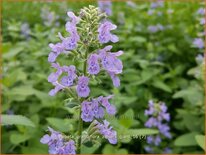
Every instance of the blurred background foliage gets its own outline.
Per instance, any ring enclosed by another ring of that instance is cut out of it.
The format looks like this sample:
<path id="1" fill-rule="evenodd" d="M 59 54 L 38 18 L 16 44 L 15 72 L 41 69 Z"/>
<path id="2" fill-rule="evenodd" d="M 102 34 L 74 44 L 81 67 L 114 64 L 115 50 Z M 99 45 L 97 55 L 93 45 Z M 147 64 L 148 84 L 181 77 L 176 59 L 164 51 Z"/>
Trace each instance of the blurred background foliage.
<path id="1" fill-rule="evenodd" d="M 151 2 L 146 1 L 144 2 L 112 2 L 112 15 L 108 18 L 119 27 L 114 31 L 120 38 L 119 43 L 114 45 L 114 51 L 121 50 L 126 51 L 121 58 L 124 64 L 124 71 L 121 77 L 121 85 L 118 89 L 113 87 L 109 78 L 103 77 L 102 84 L 96 88 L 97 83 L 92 83 L 92 92 L 93 96 L 113 93 L 115 96 L 112 102 L 117 108 L 118 113 L 116 118 L 109 120 L 120 135 L 130 135 L 126 138 L 120 139 L 118 144 L 114 146 L 102 141 L 101 145 L 96 145 L 92 147 L 88 147 L 84 146 L 82 153 L 107 153 L 116 154 L 139 153 L 146 153 L 143 148 L 146 144 L 145 138 L 131 138 L 132 134 L 138 135 L 139 129 L 145 128 L 144 124 L 147 119 L 144 115 L 144 111 L 148 106 L 148 100 L 152 99 L 165 102 L 171 115 L 171 120 L 169 126 L 171 127 L 172 139 L 161 142 L 172 149 L 172 153 L 204 153 L 204 117 L 205 113 L 204 100 L 204 68 L 203 55 L 204 49 L 196 48 L 193 44 L 194 38 L 205 36 L 200 33 L 204 31 L 204 27 L 200 23 L 200 15 L 197 14 L 197 10 L 205 5 L 200 2 L 164 2 L 164 6 L 151 10 Z M 74 110 L 66 106 L 68 102 L 65 95 L 61 93 L 54 97 L 48 96 L 48 92 L 53 87 L 47 81 L 47 77 L 51 71 L 50 64 L 46 61 L 50 50 L 47 44 L 58 41 L 57 32 L 65 32 L 64 26 L 68 18 L 65 13 L 69 10 L 77 12 L 84 6 L 91 4 L 97 6 L 95 1 L 81 2 L 9 2 L 3 1 L 2 9 L 3 17 L 2 24 L 3 32 L 2 55 L 3 63 L 1 79 L 3 92 L 1 109 L 2 113 L 10 116 L 23 115 L 14 117 L 13 122 L 7 123 L 2 128 L 2 153 L 47 153 L 47 146 L 41 144 L 39 141 L 48 126 L 51 126 L 57 130 L 70 134 L 75 133 L 77 126 L 77 121 Z M 151 32 L 149 27 L 153 25 L 159 25 L 159 29 L 155 32 Z M 68 61 L 66 57 L 61 59 Z M 129 117 L 119 117 L 124 115 Z"/>

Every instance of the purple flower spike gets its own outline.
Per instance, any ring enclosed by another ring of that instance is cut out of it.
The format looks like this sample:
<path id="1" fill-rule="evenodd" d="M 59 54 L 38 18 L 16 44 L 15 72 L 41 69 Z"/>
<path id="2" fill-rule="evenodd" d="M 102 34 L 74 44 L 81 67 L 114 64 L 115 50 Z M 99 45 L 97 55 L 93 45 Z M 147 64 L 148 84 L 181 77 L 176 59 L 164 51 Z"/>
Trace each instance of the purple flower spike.
<path id="1" fill-rule="evenodd" d="M 87 97 L 89 95 L 90 91 L 89 86 L 88 88 L 89 78 L 88 77 L 82 76 L 78 78 L 78 82 L 76 90 L 77 90 L 77 93 L 79 97 Z"/>
<path id="2" fill-rule="evenodd" d="M 49 46 L 52 50 L 49 55 L 48 57 L 48 61 L 51 62 L 55 62 L 56 60 L 56 59 L 60 53 L 64 52 L 64 48 L 62 44 L 63 43 L 51 44 L 53 43 L 49 44 Z"/>
<path id="3" fill-rule="evenodd" d="M 99 34 L 98 37 L 101 44 L 106 43 L 110 41 L 112 41 L 114 43 L 119 41 L 118 37 L 117 36 L 110 33 L 111 30 L 115 30 L 117 26 L 108 21 L 105 21 L 101 24 L 100 25 L 98 29 Z"/>
<path id="4" fill-rule="evenodd" d="M 89 74 L 94 74 L 94 75 L 99 73 L 100 69 L 100 67 L 98 62 L 98 58 L 99 58 L 97 54 L 91 54 L 87 62 L 88 64 L 88 70 Z"/>
<path id="5" fill-rule="evenodd" d="M 99 130 L 100 134 L 102 134 L 107 140 L 108 138 L 108 141 L 112 144 L 116 144 L 117 142 L 117 132 L 111 129 L 113 128 L 108 126 L 111 124 L 107 121 L 105 119 L 103 122 L 103 124 L 102 124 L 98 122 L 97 123 L 97 127 Z"/>
<path id="6" fill-rule="evenodd" d="M 168 138 L 172 138 L 172 137 L 169 131 L 170 129 L 170 128 L 166 122 L 165 124 L 165 121 L 169 122 L 170 120 L 170 116 L 168 112 L 167 114 L 167 107 L 164 102 L 159 103 L 161 104 L 155 103 L 151 100 L 149 102 L 149 109 L 145 110 L 145 115 L 148 116 L 149 116 L 149 118 L 145 124 L 146 127 L 151 128 L 156 128 L 158 129 L 160 133 L 159 134 L 155 136 L 151 136 L 147 137 L 147 143 L 151 145 L 159 146 L 162 140 L 161 138 L 164 137 Z M 151 153 L 150 150 L 144 149 L 148 152 Z"/>

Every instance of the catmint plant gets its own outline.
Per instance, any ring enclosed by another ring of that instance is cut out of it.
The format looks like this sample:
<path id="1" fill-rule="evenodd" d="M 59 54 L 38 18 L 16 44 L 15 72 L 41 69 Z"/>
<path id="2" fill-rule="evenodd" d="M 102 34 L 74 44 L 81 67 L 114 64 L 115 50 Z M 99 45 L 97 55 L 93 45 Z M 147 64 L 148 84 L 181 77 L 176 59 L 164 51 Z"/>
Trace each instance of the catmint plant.
<path id="1" fill-rule="evenodd" d="M 149 103 L 149 107 L 146 111 L 145 109 L 145 115 L 149 117 L 149 118 L 145 124 L 145 127 L 158 129 L 160 133 L 158 135 L 152 136 L 148 136 L 147 138 L 147 142 L 149 145 L 145 147 L 145 151 L 151 153 L 157 153 L 156 149 L 155 151 L 155 146 L 157 146 L 159 147 L 161 142 L 163 138 L 167 138 L 171 139 L 172 137 L 169 131 L 170 129 L 169 125 L 168 127 L 168 123 L 170 120 L 170 116 L 168 112 L 167 114 L 167 107 L 164 102 L 156 103 L 154 101 L 150 100 Z M 164 153 L 168 153 L 170 149 L 168 147 L 166 148 Z M 154 147 L 151 147 L 152 146 Z"/>
<path id="2" fill-rule="evenodd" d="M 51 52 L 49 53 L 48 60 L 54 70 L 55 71 L 48 76 L 48 80 L 53 86 L 49 93 L 50 96 L 55 96 L 58 92 L 66 93 L 71 100 L 78 102 L 78 106 L 76 108 L 79 114 L 77 134 L 76 138 L 72 138 L 49 127 L 48 128 L 49 134 L 44 135 L 40 142 L 49 146 L 49 153 L 56 154 L 70 154 L 81 153 L 81 145 L 89 140 L 82 137 L 82 133 L 86 133 L 88 136 L 101 135 L 112 144 L 117 144 L 117 132 L 112 128 L 110 124 L 105 118 L 106 113 L 110 115 L 115 115 L 116 109 L 114 105 L 109 102 L 114 97 L 113 95 L 92 97 L 90 83 L 97 78 L 100 73 L 104 73 L 110 77 L 114 86 L 116 87 L 120 86 L 120 81 L 119 76 L 122 72 L 123 66 L 122 62 L 118 57 L 123 54 L 123 51 L 111 52 L 112 46 L 108 44 L 118 42 L 118 37 L 110 32 L 118 28 L 108 20 L 106 13 L 101 13 L 99 9 L 93 6 L 84 7 L 77 16 L 72 12 L 66 12 L 70 19 L 65 26 L 69 36 L 65 36 L 60 33 L 58 33 L 61 42 L 55 43 L 50 43 Z M 67 55 L 81 64 L 79 65 L 71 65 L 61 64 L 58 60 L 58 58 L 65 55 Z M 87 122 L 91 123 L 87 130 L 83 130 L 83 122 Z M 103 45 L 107 42 L 107 46 Z M 88 139 L 92 141 L 92 138 Z"/>

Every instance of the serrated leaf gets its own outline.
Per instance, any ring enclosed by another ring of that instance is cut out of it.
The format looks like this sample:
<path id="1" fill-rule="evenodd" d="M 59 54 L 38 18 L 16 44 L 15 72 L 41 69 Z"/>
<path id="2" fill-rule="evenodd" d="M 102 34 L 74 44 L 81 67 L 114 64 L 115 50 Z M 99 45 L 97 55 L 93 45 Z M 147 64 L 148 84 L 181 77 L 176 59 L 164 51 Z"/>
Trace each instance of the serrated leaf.
<path id="1" fill-rule="evenodd" d="M 206 150 L 205 147 L 205 136 L 203 135 L 196 135 L 195 137 L 196 141 L 200 147 L 204 150 Z"/>
<path id="2" fill-rule="evenodd" d="M 20 115 L 1 115 L 1 124 L 4 125 L 21 125 L 35 127 L 35 124 L 29 119 L 24 116 Z"/>

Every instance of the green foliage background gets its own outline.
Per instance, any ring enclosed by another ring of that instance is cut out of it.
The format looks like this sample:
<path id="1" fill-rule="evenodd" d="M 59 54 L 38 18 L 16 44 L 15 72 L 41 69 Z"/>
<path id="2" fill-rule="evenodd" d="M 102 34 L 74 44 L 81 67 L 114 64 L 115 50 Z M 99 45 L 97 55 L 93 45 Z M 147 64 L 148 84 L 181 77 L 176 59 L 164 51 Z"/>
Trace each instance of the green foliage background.
<path id="1" fill-rule="evenodd" d="M 118 144 L 114 146 L 109 144 L 105 141 L 95 144 L 93 147 L 83 146 L 82 153 L 109 153 L 116 154 L 139 153 L 145 153 L 143 148 L 146 143 L 145 138 L 132 139 L 130 136 L 135 135 L 145 136 L 149 134 L 155 134 L 156 132 L 145 129 L 144 124 L 147 119 L 144 113 L 150 99 L 165 102 L 168 107 L 171 118 L 170 126 L 173 138 L 162 142 L 163 145 L 172 148 L 172 153 L 204 153 L 204 117 L 205 113 L 204 100 L 204 79 L 203 75 L 204 66 L 196 62 L 195 57 L 204 51 L 193 47 L 192 43 L 197 34 L 203 31 L 203 26 L 199 24 L 199 18 L 196 12 L 201 6 L 204 7 L 203 3 L 199 2 L 166 2 L 163 8 L 157 10 L 162 12 L 162 16 L 158 16 L 156 11 L 151 17 L 147 13 L 151 3 L 146 1 L 144 2 L 137 2 L 137 8 L 130 8 L 125 2 L 113 2 L 113 14 L 110 18 L 118 27 L 115 33 L 120 37 L 120 41 L 113 46 L 116 51 L 121 49 L 126 52 L 121 56 L 124 66 L 124 70 L 121 76 L 121 85 L 118 89 L 113 87 L 110 79 L 104 76 L 101 85 L 94 83 L 92 85 L 92 93 L 94 96 L 99 94 L 104 95 L 113 93 L 115 96 L 112 102 L 117 107 L 118 111 L 117 117 L 110 121 L 119 135 L 127 135 L 127 138 L 120 139 Z M 3 15 L 2 25 L 3 31 L 2 56 L 3 62 L 2 87 L 3 91 L 2 98 L 2 133 L 2 153 L 47 153 L 48 149 L 46 145 L 42 145 L 39 141 L 48 126 L 52 126 L 54 129 L 73 135 L 77 128 L 77 119 L 75 119 L 75 111 L 67 106 L 68 102 L 65 95 L 60 93 L 54 97 L 48 96 L 48 92 L 52 88 L 51 84 L 47 82 L 47 77 L 52 70 L 49 63 L 47 61 L 47 57 L 50 50 L 48 46 L 49 43 L 58 41 L 57 32 L 65 32 L 64 27 L 67 19 L 66 12 L 69 10 L 76 12 L 81 8 L 90 4 L 98 6 L 96 2 L 19 2 L 9 2 L 3 1 Z M 47 7 L 57 15 L 59 16 L 59 26 L 45 26 L 40 16 L 42 7 Z M 159 23 L 165 26 L 170 24 L 173 28 L 152 34 L 148 32 L 147 27 Z M 26 22 L 30 25 L 30 39 L 26 39 L 21 33 L 21 25 Z M 173 13 L 169 14 L 167 9 L 173 9 Z M 124 14 L 125 20 L 121 19 L 120 14 Z M 64 58 L 65 63 L 66 62 L 68 58 Z M 13 114 L 8 116 L 7 113 Z"/>

